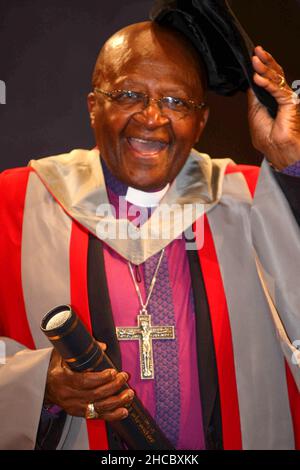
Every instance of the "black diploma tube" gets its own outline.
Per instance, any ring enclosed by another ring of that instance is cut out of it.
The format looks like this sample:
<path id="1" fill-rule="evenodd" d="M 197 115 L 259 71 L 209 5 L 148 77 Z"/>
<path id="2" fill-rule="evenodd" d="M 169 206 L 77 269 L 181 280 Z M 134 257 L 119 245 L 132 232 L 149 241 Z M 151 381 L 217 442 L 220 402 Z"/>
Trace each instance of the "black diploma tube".
<path id="1" fill-rule="evenodd" d="M 108 368 L 116 368 L 110 359 L 91 335 L 72 308 L 68 305 L 61 305 L 48 312 L 42 319 L 41 329 L 52 343 L 54 347 L 60 354 L 71 370 L 78 372 L 85 371 L 102 371 Z M 173 450 L 174 448 L 163 433 L 159 428 L 149 413 L 144 407 L 141 401 L 135 396 L 131 404 L 127 407 L 129 414 L 127 418 L 119 421 L 111 422 L 110 425 L 123 441 L 130 450 Z M 127 382 L 120 391 L 129 388 Z"/>

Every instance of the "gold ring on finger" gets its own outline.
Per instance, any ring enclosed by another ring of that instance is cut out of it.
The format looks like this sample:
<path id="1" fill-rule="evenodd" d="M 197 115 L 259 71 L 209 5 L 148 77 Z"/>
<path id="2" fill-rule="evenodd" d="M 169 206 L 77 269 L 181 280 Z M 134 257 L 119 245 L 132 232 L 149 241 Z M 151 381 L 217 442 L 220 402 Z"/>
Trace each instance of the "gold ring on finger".
<path id="1" fill-rule="evenodd" d="M 278 79 L 280 79 L 280 81 L 278 85 L 279 87 L 279 89 L 281 89 L 285 88 L 286 84 L 286 80 L 284 76 L 279 74 L 278 75 Z"/>
<path id="2" fill-rule="evenodd" d="M 86 412 L 85 415 L 86 419 L 97 419 L 99 416 L 98 412 L 97 412 L 93 403 L 89 403 L 87 406 Z"/>

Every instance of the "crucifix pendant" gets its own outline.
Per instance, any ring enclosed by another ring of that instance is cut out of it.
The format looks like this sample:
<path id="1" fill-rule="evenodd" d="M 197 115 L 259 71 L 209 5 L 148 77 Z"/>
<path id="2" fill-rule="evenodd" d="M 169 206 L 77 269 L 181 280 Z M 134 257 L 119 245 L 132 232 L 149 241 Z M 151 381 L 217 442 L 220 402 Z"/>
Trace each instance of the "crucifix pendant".
<path id="1" fill-rule="evenodd" d="M 140 365 L 141 375 L 141 379 L 154 379 L 153 349 L 152 340 L 175 339 L 175 335 L 174 326 L 152 326 L 151 321 L 151 315 L 147 314 L 147 310 L 141 310 L 139 315 L 137 316 L 138 326 L 136 327 L 117 327 L 116 330 L 117 336 L 119 340 L 139 340 Z"/>

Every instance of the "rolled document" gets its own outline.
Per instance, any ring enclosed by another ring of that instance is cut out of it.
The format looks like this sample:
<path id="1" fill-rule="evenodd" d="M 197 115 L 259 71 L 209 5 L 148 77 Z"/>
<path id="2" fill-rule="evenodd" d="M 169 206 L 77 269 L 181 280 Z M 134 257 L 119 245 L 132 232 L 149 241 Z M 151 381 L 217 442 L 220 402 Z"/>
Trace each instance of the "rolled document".
<path id="1" fill-rule="evenodd" d="M 49 312 L 42 318 L 41 329 L 45 334 L 70 368 L 71 370 L 79 372 L 84 371 L 102 371 L 108 368 L 113 368 L 117 370 L 111 360 L 101 348 L 97 341 L 93 338 L 72 308 L 68 305 L 60 305 Z M 128 417 L 120 421 L 112 422 L 110 424 L 113 429 L 124 442 L 129 449 L 136 450 L 173 450 L 174 448 L 163 433 L 159 428 L 149 413 L 144 407 L 141 401 L 135 396 L 131 404 L 127 408 L 129 413 Z M 129 388 L 127 382 L 120 390 L 124 390 Z"/>

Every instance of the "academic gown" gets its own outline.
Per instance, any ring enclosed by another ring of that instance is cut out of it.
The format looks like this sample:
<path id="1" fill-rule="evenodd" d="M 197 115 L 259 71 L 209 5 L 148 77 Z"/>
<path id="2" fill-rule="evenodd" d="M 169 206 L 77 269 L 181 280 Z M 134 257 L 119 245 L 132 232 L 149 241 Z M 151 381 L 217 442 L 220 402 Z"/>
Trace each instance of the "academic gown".
<path id="1" fill-rule="evenodd" d="M 299 395 L 300 377 L 296 343 L 300 335 L 299 293 L 297 275 L 300 265 L 300 247 L 299 228 L 293 213 L 297 213 L 297 207 L 289 204 L 268 165 L 264 162 L 260 171 L 254 167 L 235 165 L 230 159 L 212 160 L 206 155 L 192 151 L 189 159 L 164 198 L 163 202 L 201 204 L 202 209 L 196 210 L 193 228 L 199 251 L 188 251 L 197 320 L 197 349 L 200 390 L 203 412 L 203 423 L 207 448 L 242 449 L 292 449 L 299 446 L 300 412 Z M 101 247 L 104 242 L 133 263 L 140 264 L 172 241 L 165 239 L 105 241 L 99 239 L 99 223 L 106 222 L 97 213 L 98 204 L 108 202 L 98 151 L 75 150 L 68 154 L 32 161 L 29 167 L 5 171 L 0 177 L 0 195 L 2 203 L 2 229 L 0 235 L 1 264 L 0 319 L 1 334 L 6 344 L 7 360 L 0 368 L 0 449 L 35 449 L 51 347 L 40 329 L 42 315 L 57 304 L 71 304 L 96 337 L 108 343 L 116 365 L 120 358 L 109 302 Z M 57 448 L 68 449 L 101 449 L 118 447 L 119 443 L 102 420 L 87 421 L 81 418 L 67 416 Z M 108 223 L 126 225 L 128 221 L 112 221 Z"/>

